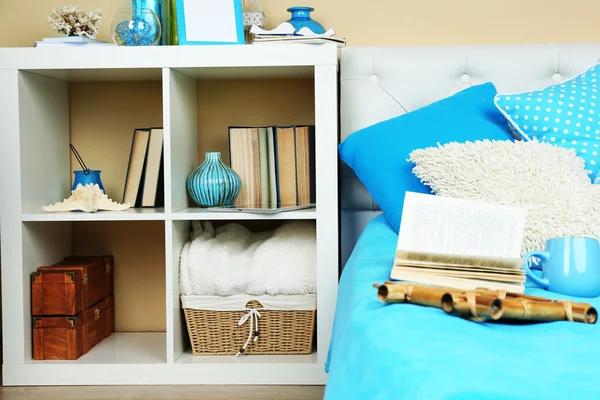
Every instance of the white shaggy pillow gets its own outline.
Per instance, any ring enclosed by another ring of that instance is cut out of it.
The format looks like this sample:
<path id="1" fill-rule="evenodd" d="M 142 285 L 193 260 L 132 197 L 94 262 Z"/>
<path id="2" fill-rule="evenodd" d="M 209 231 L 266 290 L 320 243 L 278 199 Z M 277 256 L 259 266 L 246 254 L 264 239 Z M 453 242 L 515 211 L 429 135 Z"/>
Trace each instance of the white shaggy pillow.
<path id="1" fill-rule="evenodd" d="M 526 210 L 525 232 L 522 248 L 522 255 L 529 251 L 544 249 L 546 240 L 557 237 L 592 237 L 600 239 L 600 186 L 592 183 L 585 169 L 584 160 L 576 155 L 574 150 L 535 141 L 483 141 L 459 143 L 454 142 L 425 149 L 419 149 L 411 152 L 409 160 L 415 163 L 413 173 L 437 195 L 449 197 L 480 200 L 499 204 L 520 206 Z"/>

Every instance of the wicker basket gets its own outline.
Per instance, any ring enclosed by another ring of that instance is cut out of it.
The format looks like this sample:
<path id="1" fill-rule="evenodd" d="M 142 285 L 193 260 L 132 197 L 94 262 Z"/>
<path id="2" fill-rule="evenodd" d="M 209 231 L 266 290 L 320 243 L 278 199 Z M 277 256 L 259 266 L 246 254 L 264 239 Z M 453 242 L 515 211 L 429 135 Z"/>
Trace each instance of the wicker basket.
<path id="1" fill-rule="evenodd" d="M 259 332 L 257 340 L 250 340 L 247 348 L 241 353 L 270 355 L 281 354 L 309 354 L 313 352 L 313 341 L 316 316 L 316 310 L 263 310 L 260 302 L 254 300 L 247 303 L 246 309 L 256 309 L 260 312 L 259 323 Z M 194 355 L 236 355 L 248 340 L 249 334 L 249 327 L 247 323 L 239 324 L 248 311 L 216 311 L 184 308 L 184 312 L 188 331 Z"/>

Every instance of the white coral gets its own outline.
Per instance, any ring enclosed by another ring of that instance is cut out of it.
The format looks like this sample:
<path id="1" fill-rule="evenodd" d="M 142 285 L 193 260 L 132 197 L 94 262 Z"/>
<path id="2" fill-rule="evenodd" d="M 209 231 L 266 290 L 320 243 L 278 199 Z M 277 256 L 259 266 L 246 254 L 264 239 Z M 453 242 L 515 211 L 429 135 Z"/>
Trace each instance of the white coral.
<path id="1" fill-rule="evenodd" d="M 61 202 L 58 202 L 52 205 L 42 207 L 45 212 L 75 211 L 94 212 L 100 210 L 121 211 L 129 209 L 132 206 L 128 203 L 120 204 L 112 200 L 101 190 L 97 184 L 88 184 L 84 185 L 78 184 L 75 190 L 73 190 L 70 197 Z"/>
<path id="2" fill-rule="evenodd" d="M 54 31 L 66 36 L 83 36 L 91 39 L 95 39 L 98 33 L 99 28 L 102 22 L 103 16 L 101 10 L 94 10 L 89 13 L 87 13 L 78 6 L 67 5 L 62 7 L 55 7 L 47 19 Z"/>

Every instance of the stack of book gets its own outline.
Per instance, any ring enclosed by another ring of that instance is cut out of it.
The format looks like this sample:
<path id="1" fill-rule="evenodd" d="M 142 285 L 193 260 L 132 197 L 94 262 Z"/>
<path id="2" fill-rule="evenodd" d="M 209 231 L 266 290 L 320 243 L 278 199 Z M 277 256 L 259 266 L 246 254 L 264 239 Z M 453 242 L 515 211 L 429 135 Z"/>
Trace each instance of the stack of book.
<path id="1" fill-rule="evenodd" d="M 483 288 L 491 290 L 503 290 L 513 293 L 524 293 L 525 273 L 522 269 L 523 262 L 520 253 L 524 230 L 525 212 L 519 208 L 477 201 L 406 192 L 395 259 L 390 276 L 391 279 L 468 290 Z"/>
<path id="2" fill-rule="evenodd" d="M 316 34 L 306 27 L 296 30 L 289 22 L 285 22 L 272 30 L 266 30 L 254 25 L 251 27 L 250 32 L 253 36 L 252 43 L 256 44 L 281 43 L 295 43 L 314 44 L 335 43 L 339 47 L 345 46 L 346 42 L 345 38 L 335 37 L 335 32 L 332 28 L 321 34 Z"/>
<path id="3" fill-rule="evenodd" d="M 242 183 L 241 190 L 235 201 L 235 206 L 242 208 L 269 207 L 285 207 L 314 204 L 315 200 L 315 129 L 313 125 L 293 126 L 243 127 L 230 127 L 228 135 L 231 168 L 240 176 Z"/>
<path id="4" fill-rule="evenodd" d="M 33 47 L 87 47 L 91 45 L 98 46 L 115 46 L 115 44 L 79 36 L 62 36 L 58 37 L 53 37 L 45 38 L 41 41 L 36 41 Z"/>
<path id="5" fill-rule="evenodd" d="M 163 128 L 143 128 L 134 130 L 127 171 L 125 179 L 125 183 L 122 203 L 128 203 L 133 207 L 162 207 L 164 204 L 164 182 L 163 159 Z"/>

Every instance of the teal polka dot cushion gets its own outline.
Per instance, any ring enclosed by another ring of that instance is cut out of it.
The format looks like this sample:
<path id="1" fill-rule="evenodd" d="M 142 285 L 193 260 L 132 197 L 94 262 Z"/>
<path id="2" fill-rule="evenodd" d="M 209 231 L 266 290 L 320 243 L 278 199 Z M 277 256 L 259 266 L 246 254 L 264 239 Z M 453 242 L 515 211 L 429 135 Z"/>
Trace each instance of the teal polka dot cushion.
<path id="1" fill-rule="evenodd" d="M 579 156 L 583 158 L 591 179 L 595 179 L 600 170 L 600 104 L 597 81 L 600 68 L 599 64 L 593 66 L 583 73 L 569 80 L 552 85 L 544 89 L 530 92 L 507 94 L 498 94 L 495 98 L 496 107 L 504 114 L 523 140 L 530 140 L 534 138 L 542 142 L 547 142 L 567 148 L 574 149 Z"/>

